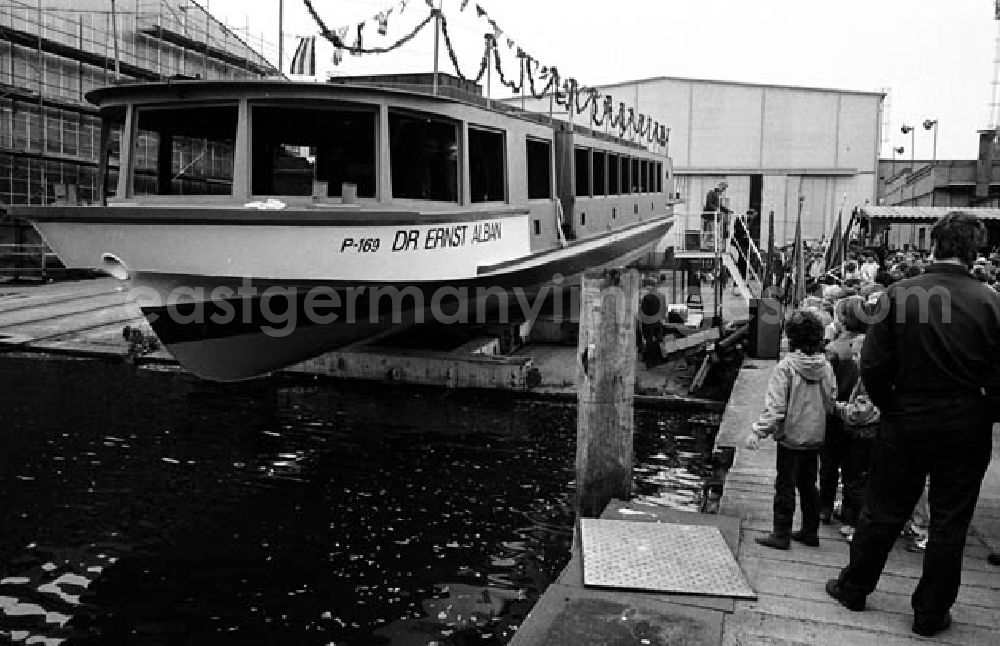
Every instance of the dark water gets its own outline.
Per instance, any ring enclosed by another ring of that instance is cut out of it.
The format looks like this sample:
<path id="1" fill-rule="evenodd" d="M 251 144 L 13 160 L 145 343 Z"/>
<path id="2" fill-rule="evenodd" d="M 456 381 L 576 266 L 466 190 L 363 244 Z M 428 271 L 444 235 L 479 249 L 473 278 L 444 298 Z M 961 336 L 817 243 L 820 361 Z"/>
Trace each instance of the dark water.
<path id="1" fill-rule="evenodd" d="M 502 644 L 509 640 L 539 595 L 568 562 L 576 412 L 573 406 L 532 403 L 501 394 L 460 393 L 374 384 L 352 384 L 277 379 L 237 385 L 210 384 L 180 374 L 133 370 L 129 366 L 77 361 L 27 361 L 0 357 L 0 641 L 31 644 Z M 700 504 L 704 457 L 715 420 L 640 413 L 636 438 L 637 492 L 647 500 L 692 510 Z"/>

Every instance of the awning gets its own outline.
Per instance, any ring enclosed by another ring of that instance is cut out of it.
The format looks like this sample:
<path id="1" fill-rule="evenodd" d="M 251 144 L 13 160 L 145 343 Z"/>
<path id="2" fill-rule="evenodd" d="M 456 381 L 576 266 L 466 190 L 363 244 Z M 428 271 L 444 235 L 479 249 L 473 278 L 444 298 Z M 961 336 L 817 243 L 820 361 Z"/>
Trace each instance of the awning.
<path id="1" fill-rule="evenodd" d="M 887 223 L 898 223 L 935 222 L 949 212 L 960 211 L 971 213 L 984 220 L 1000 220 L 1000 208 L 956 207 L 899 206 L 877 206 L 867 205 L 860 208 L 860 215 L 875 221 L 881 221 Z"/>

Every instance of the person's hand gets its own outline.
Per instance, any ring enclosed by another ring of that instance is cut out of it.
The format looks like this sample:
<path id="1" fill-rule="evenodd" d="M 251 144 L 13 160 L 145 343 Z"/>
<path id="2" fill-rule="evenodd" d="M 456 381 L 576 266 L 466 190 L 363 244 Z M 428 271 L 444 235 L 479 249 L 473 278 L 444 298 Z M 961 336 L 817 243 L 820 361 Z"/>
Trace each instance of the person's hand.
<path id="1" fill-rule="evenodd" d="M 752 451 L 756 451 L 760 445 L 760 438 L 755 432 L 751 432 L 747 437 L 745 443 L 745 448 Z"/>

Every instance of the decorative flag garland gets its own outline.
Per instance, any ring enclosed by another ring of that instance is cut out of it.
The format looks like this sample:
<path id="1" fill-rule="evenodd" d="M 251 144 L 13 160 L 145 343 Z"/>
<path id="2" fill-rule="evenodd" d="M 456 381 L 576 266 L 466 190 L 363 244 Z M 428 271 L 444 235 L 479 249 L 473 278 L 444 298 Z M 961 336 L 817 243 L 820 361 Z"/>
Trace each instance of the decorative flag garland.
<path id="1" fill-rule="evenodd" d="M 363 30 L 368 22 L 376 23 L 379 36 L 387 36 L 389 20 L 394 11 L 401 15 L 407 7 L 408 0 L 400 0 L 396 4 L 353 26 L 356 36 L 353 44 L 348 45 L 346 39 L 353 27 L 343 26 L 331 30 L 319 16 L 311 0 L 302 0 L 320 30 L 320 34 L 334 46 L 333 64 L 340 64 L 344 50 L 354 55 L 388 53 L 406 44 L 435 19 L 439 19 L 446 50 L 456 74 L 461 80 L 479 83 L 489 67 L 491 58 L 501 83 L 516 95 L 527 89 L 534 98 L 541 99 L 551 92 L 555 103 L 577 114 L 589 113 L 590 122 L 599 127 L 606 125 L 622 138 L 629 137 L 665 146 L 669 141 L 669 129 L 643 114 L 636 115 L 634 108 L 625 108 L 624 102 L 619 102 L 616 111 L 612 95 L 602 95 L 596 88 L 580 86 L 575 78 L 562 79 L 556 66 L 539 66 L 539 62 L 529 55 L 508 36 L 504 39 L 504 31 L 479 3 L 474 4 L 477 17 L 485 19 L 492 31 L 484 34 L 485 45 L 476 76 L 471 78 L 463 74 L 449 32 L 446 17 L 433 0 L 425 0 L 430 13 L 409 32 L 389 46 L 364 48 Z M 516 50 L 516 57 L 520 64 L 520 78 L 517 82 L 505 76 L 498 46 L 498 42 L 505 42 L 508 50 Z M 461 0 L 460 12 L 464 12 L 471 0 Z M 537 89 L 536 75 L 545 82 L 541 90 Z M 314 38 L 311 47 L 314 68 Z M 308 67 L 308 58 L 303 63 L 300 67 Z M 306 49 L 304 42 L 300 42 L 300 49 Z M 297 62 L 293 56 L 293 66 Z"/>

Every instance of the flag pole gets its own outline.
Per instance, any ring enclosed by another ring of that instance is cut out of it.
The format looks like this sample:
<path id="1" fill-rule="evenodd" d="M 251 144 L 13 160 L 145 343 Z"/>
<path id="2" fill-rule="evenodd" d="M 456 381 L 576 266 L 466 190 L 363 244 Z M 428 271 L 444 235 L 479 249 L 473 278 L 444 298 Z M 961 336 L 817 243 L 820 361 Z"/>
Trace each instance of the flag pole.
<path id="1" fill-rule="evenodd" d="M 441 20 L 441 11 L 443 4 L 443 0 L 440 0 L 436 9 L 432 9 L 435 20 L 435 29 L 433 55 L 434 59 L 433 72 L 433 85 L 432 92 L 435 97 L 438 93 L 439 81 L 439 47 Z"/>
<path id="2" fill-rule="evenodd" d="M 284 41 L 283 22 L 283 0 L 278 0 L 278 7 L 279 11 L 278 22 L 278 29 L 279 33 L 278 44 L 278 66 L 279 70 L 282 74 L 284 73 L 283 62 L 283 45 Z"/>

